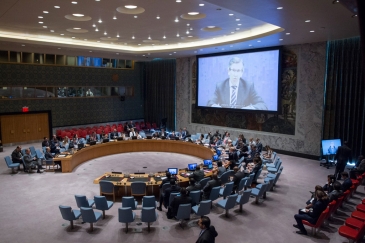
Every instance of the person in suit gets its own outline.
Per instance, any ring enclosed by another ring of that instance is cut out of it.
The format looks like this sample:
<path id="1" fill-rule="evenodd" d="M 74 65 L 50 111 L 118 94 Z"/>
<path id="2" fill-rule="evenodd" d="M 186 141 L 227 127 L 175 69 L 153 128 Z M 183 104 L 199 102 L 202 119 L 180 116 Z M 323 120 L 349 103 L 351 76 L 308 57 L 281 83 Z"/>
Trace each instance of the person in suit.
<path id="1" fill-rule="evenodd" d="M 343 195 L 342 186 L 340 182 L 337 181 L 333 183 L 333 186 L 334 190 L 332 190 L 332 192 L 328 194 L 329 202 L 333 202 L 331 201 L 336 200 Z"/>
<path id="2" fill-rule="evenodd" d="M 200 184 L 196 182 L 194 178 L 190 178 L 189 182 L 189 186 L 185 189 L 188 191 L 188 196 L 190 192 L 193 191 L 199 191 L 201 188 Z"/>
<path id="3" fill-rule="evenodd" d="M 307 232 L 302 222 L 302 220 L 306 220 L 312 224 L 316 224 L 317 221 L 320 216 L 325 209 L 326 209 L 329 202 L 327 195 L 323 192 L 322 191 L 318 191 L 316 195 L 317 199 L 316 203 L 313 206 L 313 211 L 308 210 L 310 209 L 305 209 L 304 212 L 301 210 L 299 210 L 299 213 L 294 216 L 295 220 L 296 220 L 297 224 L 293 224 L 293 228 L 294 227 L 300 230 L 295 232 L 298 234 L 307 235 Z"/>
<path id="4" fill-rule="evenodd" d="M 171 140 L 175 140 L 176 136 L 175 131 L 172 131 L 168 136 L 169 139 Z"/>
<path id="5" fill-rule="evenodd" d="M 206 216 L 201 216 L 201 217 L 198 222 L 199 228 L 200 226 L 201 231 L 197 240 L 196 243 L 215 243 L 215 239 L 218 235 L 217 231 L 216 231 L 214 226 L 210 225 L 211 223 L 210 218 Z"/>
<path id="6" fill-rule="evenodd" d="M 233 169 L 234 173 L 233 180 L 234 184 L 233 191 L 237 191 L 235 192 L 238 193 L 237 188 L 238 190 L 239 184 L 242 178 L 244 178 L 247 174 L 244 172 L 239 170 L 239 169 L 236 165 Z"/>
<path id="7" fill-rule="evenodd" d="M 50 145 L 47 137 L 44 137 L 44 140 L 42 142 L 42 147 L 49 147 Z"/>
<path id="8" fill-rule="evenodd" d="M 202 179 L 203 179 L 205 175 L 204 176 L 204 172 L 205 171 L 201 170 L 201 166 L 199 165 L 197 165 L 194 172 L 192 174 L 191 173 L 189 177 L 194 179 L 197 183 L 198 182 Z"/>
<path id="9" fill-rule="evenodd" d="M 176 217 L 180 204 L 192 204 L 192 198 L 188 196 L 188 194 L 186 188 L 181 188 L 180 191 L 180 196 L 176 196 L 172 201 L 169 207 L 171 207 L 171 212 L 173 217 Z"/>
<path id="10" fill-rule="evenodd" d="M 345 192 L 350 189 L 350 188 L 352 185 L 352 181 L 349 177 L 348 173 L 347 172 L 343 172 L 341 173 L 342 179 L 345 181 L 342 184 L 342 188 L 343 192 Z"/>
<path id="11" fill-rule="evenodd" d="M 338 181 L 339 180 L 341 179 L 341 174 L 344 170 L 346 166 L 348 161 L 352 159 L 352 154 L 351 150 L 348 146 L 348 143 L 345 141 L 343 146 L 339 146 L 337 150 L 337 152 L 335 156 L 335 160 L 337 160 L 337 162 L 335 172 L 334 176 L 335 175 Z"/>
<path id="12" fill-rule="evenodd" d="M 31 154 L 30 149 L 26 149 L 25 152 L 26 153 L 23 157 L 25 165 L 27 169 L 25 172 L 30 172 L 31 167 L 36 166 L 37 166 L 37 173 L 41 173 L 43 172 L 39 169 L 42 169 L 42 164 L 41 160 L 36 158 L 37 157 L 31 157 Z"/>
<path id="13" fill-rule="evenodd" d="M 237 57 L 235 57 L 230 60 L 228 70 L 228 74 L 229 78 L 221 82 L 217 83 L 213 97 L 208 101 L 207 106 L 216 107 L 234 108 L 256 110 L 267 110 L 267 106 L 259 95 L 257 94 L 253 84 L 241 78 L 244 71 L 244 67 L 242 59 Z"/>
<path id="14" fill-rule="evenodd" d="M 114 129 L 112 133 L 110 134 L 110 138 L 115 139 L 117 139 L 119 135 L 117 129 Z"/>
<path id="15" fill-rule="evenodd" d="M 162 190 L 162 186 L 165 184 L 170 182 L 171 180 L 171 174 L 170 172 L 166 172 L 166 178 L 162 180 L 161 184 L 159 185 L 160 191 Z M 159 206 L 156 208 L 160 211 L 162 211 L 163 196 L 161 191 L 160 195 Z"/>
<path id="16" fill-rule="evenodd" d="M 336 154 L 337 150 L 336 145 L 335 147 L 334 142 L 331 142 L 329 147 L 328 150 L 328 154 Z"/>
<path id="17" fill-rule="evenodd" d="M 225 171 L 226 173 L 226 169 L 227 168 L 223 167 L 223 165 L 222 161 L 218 161 L 217 163 L 217 167 L 219 167 L 215 170 L 217 171 L 217 176 L 220 177 Z"/>
<path id="18" fill-rule="evenodd" d="M 210 140 L 209 141 L 209 144 L 212 144 L 214 137 L 210 131 L 205 138 L 206 139 Z"/>
<path id="19" fill-rule="evenodd" d="M 260 153 L 262 152 L 263 146 L 259 138 L 257 138 L 256 141 L 256 147 L 257 153 L 261 154 Z"/>
<path id="20" fill-rule="evenodd" d="M 61 153 L 60 152 L 60 150 L 58 140 L 56 136 L 57 135 L 53 135 L 53 137 L 50 143 L 51 152 L 57 154 Z"/>
<path id="21" fill-rule="evenodd" d="M 181 139 L 184 140 L 188 137 L 190 137 L 191 136 L 187 130 L 185 126 L 181 132 Z"/>
<path id="22" fill-rule="evenodd" d="M 166 131 L 164 131 L 166 130 L 162 128 L 160 133 L 159 136 L 160 138 L 165 137 L 163 138 L 167 138 L 168 135 Z"/>
<path id="23" fill-rule="evenodd" d="M 205 200 L 209 200 L 210 195 L 212 188 L 216 187 L 221 186 L 221 182 L 216 173 L 215 172 L 212 176 L 212 180 L 209 180 L 206 184 L 202 190 L 203 194 L 203 199 Z"/>
<path id="24" fill-rule="evenodd" d="M 12 161 L 14 163 L 19 163 L 23 165 L 24 171 L 26 170 L 25 166 L 22 159 L 21 148 L 21 146 L 17 146 L 15 150 L 13 151 L 11 155 Z M 20 170 L 20 166 L 19 165 L 18 170 Z"/>
<path id="25" fill-rule="evenodd" d="M 257 157 L 253 159 L 254 166 L 251 168 L 250 172 L 251 174 L 255 174 L 256 175 L 261 168 L 262 166 L 262 161 L 260 157 Z M 252 183 L 257 184 L 257 181 L 253 181 Z M 256 180 L 259 178 L 255 178 Z"/>
<path id="26" fill-rule="evenodd" d="M 180 188 L 181 189 L 177 184 L 176 186 L 176 181 L 175 179 L 171 179 L 170 181 L 171 187 L 167 188 L 165 191 L 163 200 L 164 208 L 165 206 L 166 210 L 169 205 L 170 194 L 172 193 L 176 193 L 180 192 Z"/>
<path id="27" fill-rule="evenodd" d="M 222 136 L 219 132 L 219 129 L 218 131 L 217 129 L 213 136 L 214 137 L 218 137 L 220 140 Z"/>
<path id="28" fill-rule="evenodd" d="M 230 169 L 233 170 L 234 166 L 235 168 L 236 163 L 238 160 L 238 155 L 236 150 L 235 152 L 235 146 L 234 148 L 233 146 L 229 148 L 229 152 L 228 156 L 229 164 Z"/>
<path id="29" fill-rule="evenodd" d="M 333 185 L 336 180 L 336 179 L 334 175 L 328 175 L 327 179 L 328 183 L 323 186 L 323 190 L 329 192 L 327 193 L 331 193 L 333 190 Z"/>
<path id="30" fill-rule="evenodd" d="M 213 141 L 213 144 L 212 145 L 216 147 L 220 147 L 218 146 L 222 145 L 222 140 L 220 140 L 218 136 L 216 136 Z"/>

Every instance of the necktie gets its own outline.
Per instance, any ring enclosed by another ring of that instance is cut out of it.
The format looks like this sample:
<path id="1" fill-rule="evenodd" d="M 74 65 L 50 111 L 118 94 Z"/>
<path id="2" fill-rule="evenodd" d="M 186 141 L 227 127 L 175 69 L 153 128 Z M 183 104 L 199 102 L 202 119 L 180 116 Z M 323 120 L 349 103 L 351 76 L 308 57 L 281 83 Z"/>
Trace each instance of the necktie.
<path id="1" fill-rule="evenodd" d="M 232 88 L 232 93 L 230 102 L 231 106 L 235 106 L 237 101 L 237 86 L 231 86 Z"/>

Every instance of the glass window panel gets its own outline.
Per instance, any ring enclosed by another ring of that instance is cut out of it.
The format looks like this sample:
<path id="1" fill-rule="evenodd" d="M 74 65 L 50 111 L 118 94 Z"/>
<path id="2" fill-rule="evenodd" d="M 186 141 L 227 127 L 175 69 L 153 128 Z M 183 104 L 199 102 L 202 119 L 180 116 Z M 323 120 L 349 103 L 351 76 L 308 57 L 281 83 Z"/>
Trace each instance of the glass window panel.
<path id="1" fill-rule="evenodd" d="M 94 90 L 95 88 L 94 96 L 107 96 L 107 94 L 106 87 L 95 87 Z"/>
<path id="2" fill-rule="evenodd" d="M 113 68 L 116 68 L 117 66 L 117 64 L 118 60 L 116 59 L 111 59 L 111 63 Z"/>
<path id="3" fill-rule="evenodd" d="M 59 98 L 63 98 L 67 97 L 67 89 L 68 91 L 67 87 L 58 87 L 57 90 L 57 97 Z"/>
<path id="4" fill-rule="evenodd" d="M 132 68 L 133 66 L 133 61 L 131 60 L 126 60 L 126 68 Z"/>
<path id="5" fill-rule="evenodd" d="M 67 56 L 66 61 L 66 65 L 71 66 L 75 66 L 76 64 L 76 57 L 74 56 Z"/>
<path id="6" fill-rule="evenodd" d="M 134 96 L 134 87 L 132 86 L 127 86 L 125 90 L 126 96 Z"/>
<path id="7" fill-rule="evenodd" d="M 67 96 L 70 97 L 76 97 L 76 91 L 75 87 L 68 87 L 67 92 Z"/>
<path id="8" fill-rule="evenodd" d="M 36 87 L 35 90 L 35 98 L 46 98 L 47 96 L 46 97 L 47 88 L 45 87 Z"/>
<path id="9" fill-rule="evenodd" d="M 111 63 L 109 58 L 103 58 L 102 66 L 105 67 L 112 67 L 112 63 Z"/>
<path id="10" fill-rule="evenodd" d="M 54 98 L 55 96 L 55 95 L 57 88 L 53 87 L 47 87 L 47 97 L 50 98 Z"/>
<path id="11" fill-rule="evenodd" d="M 93 97 L 95 92 L 96 92 L 95 88 L 93 87 L 87 87 L 86 90 L 85 96 L 88 97 Z"/>
<path id="12" fill-rule="evenodd" d="M 11 91 L 11 87 L 0 87 L 0 97 L 1 99 L 12 98 Z"/>
<path id="13" fill-rule="evenodd" d="M 76 93 L 75 97 L 84 97 L 85 95 L 85 89 L 82 87 L 75 87 L 75 93 Z"/>
<path id="14" fill-rule="evenodd" d="M 8 62 L 8 51 L 0 51 L 0 62 Z"/>
<path id="15" fill-rule="evenodd" d="M 34 63 L 41 64 L 45 63 L 44 62 L 44 54 L 36 53 L 34 53 Z"/>
<path id="16" fill-rule="evenodd" d="M 119 59 L 118 62 L 118 68 L 125 68 L 125 60 Z"/>
<path id="17" fill-rule="evenodd" d="M 22 98 L 34 98 L 35 88 L 33 87 L 23 87 L 22 94 Z"/>

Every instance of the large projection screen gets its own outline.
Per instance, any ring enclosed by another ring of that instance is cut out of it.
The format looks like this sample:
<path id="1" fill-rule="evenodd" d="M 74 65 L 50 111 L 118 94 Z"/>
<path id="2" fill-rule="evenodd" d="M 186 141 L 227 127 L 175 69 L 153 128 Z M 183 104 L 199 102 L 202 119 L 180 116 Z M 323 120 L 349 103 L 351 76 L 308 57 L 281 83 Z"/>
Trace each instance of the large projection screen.
<path id="1" fill-rule="evenodd" d="M 240 52 L 198 56 L 197 94 L 197 107 L 202 108 L 210 108 L 240 110 L 276 113 L 279 111 L 279 84 L 281 63 L 281 48 L 277 47 L 271 48 L 253 50 Z"/>

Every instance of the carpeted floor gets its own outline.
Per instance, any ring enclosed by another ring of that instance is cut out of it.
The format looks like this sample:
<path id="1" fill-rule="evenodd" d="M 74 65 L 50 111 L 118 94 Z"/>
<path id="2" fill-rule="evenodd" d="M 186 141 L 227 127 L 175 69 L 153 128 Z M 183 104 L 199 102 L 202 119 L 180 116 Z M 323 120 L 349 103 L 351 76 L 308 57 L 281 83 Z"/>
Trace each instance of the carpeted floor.
<path id="1" fill-rule="evenodd" d="M 0 164 L 0 183 L 1 187 L 0 214 L 0 242 L 118 242 L 143 242 L 180 243 L 195 242 L 198 237 L 200 230 L 195 223 L 197 216 L 192 215 L 192 219 L 184 229 L 180 228 L 177 221 L 167 219 L 165 212 L 158 212 L 158 220 L 152 224 L 151 232 L 147 233 L 147 224 L 137 225 L 140 221 L 140 207 L 136 210 L 137 218 L 134 223 L 130 224 L 130 228 L 143 229 L 140 233 L 124 233 L 125 224 L 118 223 L 118 212 L 121 202 L 116 202 L 112 208 L 106 212 L 106 219 L 98 221 L 94 226 L 94 232 L 89 232 L 89 224 L 81 224 L 81 219 L 74 222 L 75 227 L 72 231 L 69 226 L 69 222 L 62 219 L 58 206 L 62 204 L 76 208 L 74 194 L 83 194 L 90 198 L 99 194 L 99 186 L 93 183 L 94 179 L 108 171 L 134 172 L 138 171 L 149 172 L 161 171 L 171 166 L 181 168 L 192 162 L 201 162 L 199 158 L 178 154 L 145 152 L 143 153 L 130 153 L 107 156 L 89 161 L 79 166 L 71 173 L 59 173 L 49 172 L 28 174 L 21 172 L 12 175 L 5 162 Z M 295 222 L 293 217 L 299 208 L 303 208 L 310 195 L 309 191 L 313 191 L 316 184 L 325 185 L 327 174 L 333 174 L 334 169 L 327 169 L 319 166 L 319 162 L 306 159 L 280 155 L 283 162 L 284 170 L 273 192 L 268 192 L 267 198 L 258 205 L 254 204 L 254 197 L 243 207 L 244 211 L 240 214 L 237 207 L 230 211 L 230 217 L 226 218 L 222 209 L 214 207 L 209 215 L 218 232 L 217 243 L 236 242 L 347 242 L 345 238 L 339 236 L 337 232 L 338 227 L 342 225 L 345 219 L 365 195 L 363 186 L 358 187 L 358 192 L 330 223 L 329 227 L 325 227 L 314 237 L 310 235 L 304 236 L 295 234 L 296 229 L 291 226 Z M 0 154 L 4 157 L 11 154 L 15 147 L 4 147 L 4 152 Z M 267 171 L 263 171 L 258 181 L 262 183 Z M 29 144 L 21 147 L 35 146 L 39 150 L 40 144 Z"/>

